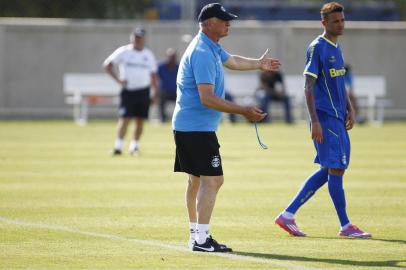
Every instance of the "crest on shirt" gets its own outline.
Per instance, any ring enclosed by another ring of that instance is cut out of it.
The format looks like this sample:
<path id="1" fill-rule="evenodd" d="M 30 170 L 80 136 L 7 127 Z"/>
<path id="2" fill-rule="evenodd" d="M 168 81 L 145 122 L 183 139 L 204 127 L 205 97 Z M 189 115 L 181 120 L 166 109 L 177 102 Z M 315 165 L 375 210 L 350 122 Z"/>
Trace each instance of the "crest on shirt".
<path id="1" fill-rule="evenodd" d="M 211 163 L 212 167 L 217 168 L 220 166 L 221 162 L 220 157 L 218 155 L 214 155 L 216 156 L 213 156 Z"/>
<path id="2" fill-rule="evenodd" d="M 336 61 L 336 59 L 334 55 L 332 56 L 330 56 L 328 60 L 330 63 L 335 63 Z"/>
<path id="3" fill-rule="evenodd" d="M 342 164 L 346 165 L 347 164 L 347 160 L 346 155 L 343 155 L 342 158 Z"/>

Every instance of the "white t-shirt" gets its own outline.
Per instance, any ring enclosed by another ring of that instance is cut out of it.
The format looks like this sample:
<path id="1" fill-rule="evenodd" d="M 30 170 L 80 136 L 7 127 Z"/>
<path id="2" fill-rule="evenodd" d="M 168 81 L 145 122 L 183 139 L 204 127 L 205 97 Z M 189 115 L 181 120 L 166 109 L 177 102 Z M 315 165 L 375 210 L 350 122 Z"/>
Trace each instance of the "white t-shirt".
<path id="1" fill-rule="evenodd" d="M 144 48 L 141 50 L 135 50 L 132 44 L 130 44 L 120 47 L 111 54 L 104 62 L 105 65 L 111 63 L 118 67 L 119 71 L 119 76 L 121 80 L 127 80 L 127 90 L 135 90 L 144 88 L 150 86 L 151 82 L 151 73 L 157 73 L 157 66 L 155 58 L 152 52 L 148 48 Z"/>

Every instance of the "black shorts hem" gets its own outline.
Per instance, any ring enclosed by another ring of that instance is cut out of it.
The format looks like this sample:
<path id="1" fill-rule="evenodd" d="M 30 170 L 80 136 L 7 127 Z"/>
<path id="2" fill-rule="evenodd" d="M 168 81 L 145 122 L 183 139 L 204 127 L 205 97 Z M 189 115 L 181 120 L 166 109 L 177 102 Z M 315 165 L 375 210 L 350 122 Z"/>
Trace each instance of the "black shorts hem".
<path id="1" fill-rule="evenodd" d="M 223 176 L 223 175 L 222 171 L 221 174 L 200 174 L 196 172 L 193 172 L 179 169 L 178 171 L 175 167 L 174 172 L 184 173 L 192 175 L 196 177 L 207 176 Z"/>

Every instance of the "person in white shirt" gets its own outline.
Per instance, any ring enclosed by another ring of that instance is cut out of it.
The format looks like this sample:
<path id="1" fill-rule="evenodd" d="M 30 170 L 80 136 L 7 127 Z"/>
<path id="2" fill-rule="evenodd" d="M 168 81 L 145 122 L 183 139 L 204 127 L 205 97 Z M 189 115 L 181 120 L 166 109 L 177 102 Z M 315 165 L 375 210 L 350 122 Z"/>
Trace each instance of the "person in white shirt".
<path id="1" fill-rule="evenodd" d="M 117 136 L 112 155 L 121 155 L 125 136 L 129 123 L 134 119 L 136 125 L 133 138 L 129 147 L 129 151 L 131 155 L 137 154 L 139 150 L 139 141 L 143 131 L 144 120 L 148 118 L 148 114 L 151 101 L 155 103 L 157 96 L 157 66 L 155 58 L 151 50 L 145 47 L 145 29 L 137 27 L 130 36 L 130 44 L 118 48 L 105 60 L 103 65 L 106 72 L 122 86 L 120 97 L 119 118 Z"/>

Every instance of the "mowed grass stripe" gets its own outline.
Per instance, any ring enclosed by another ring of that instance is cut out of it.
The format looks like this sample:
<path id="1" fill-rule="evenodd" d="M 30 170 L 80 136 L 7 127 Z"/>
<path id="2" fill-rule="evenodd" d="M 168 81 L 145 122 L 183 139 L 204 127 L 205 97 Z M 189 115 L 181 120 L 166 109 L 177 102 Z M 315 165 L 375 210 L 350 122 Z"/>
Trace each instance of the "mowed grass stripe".
<path id="1" fill-rule="evenodd" d="M 254 127 L 248 124 L 222 125 L 218 132 L 225 172 L 225 183 L 220 192 L 212 221 L 212 232 L 215 238 L 232 246 L 240 256 L 254 257 L 254 261 L 241 261 L 145 246 L 140 249 L 133 243 L 67 233 L 5 224 L 0 225 L 0 268 L 37 269 L 207 269 L 252 269 L 287 268 L 286 263 L 301 267 L 329 269 L 360 269 L 406 267 L 404 260 L 406 236 L 406 197 L 406 150 L 404 137 L 406 125 L 402 123 L 391 123 L 379 128 L 367 126 L 357 127 L 351 131 L 352 152 L 350 169 L 346 173 L 344 186 L 347 193 L 347 207 L 351 220 L 361 227 L 373 233 L 375 239 L 367 241 L 341 239 L 337 237 L 338 221 L 326 187 L 322 188 L 297 214 L 298 224 L 310 237 L 299 239 L 290 237 L 273 224 L 273 219 L 289 202 L 306 177 L 318 167 L 312 163 L 314 152 L 307 125 L 301 124 L 290 126 L 275 124 L 259 126 L 262 141 L 271 148 L 265 151 L 260 148 L 256 140 Z M 158 242 L 185 248 L 188 236 L 184 196 L 187 176 L 172 172 L 174 151 L 172 133 L 169 125 L 147 125 L 142 142 L 142 154 L 134 158 L 126 154 L 118 158 L 109 157 L 115 134 L 115 122 L 91 122 L 88 126 L 79 127 L 68 121 L 0 122 L 0 216 L 42 224 L 53 224 L 57 227 L 72 228 L 76 230 Z M 256 258 L 269 263 L 256 262 Z"/>
<path id="2" fill-rule="evenodd" d="M 77 230 L 64 227 L 59 227 L 41 223 L 33 223 L 17 220 L 15 220 L 0 216 L 0 221 L 7 224 L 26 227 L 42 229 L 54 231 L 64 232 L 99 238 L 103 238 L 114 241 L 123 241 L 141 245 L 143 245 L 161 248 L 177 251 L 179 252 L 192 253 L 190 250 L 183 246 L 171 245 L 156 241 L 136 239 L 134 238 L 129 238 L 121 236 L 85 231 Z M 307 267 L 291 263 L 274 261 L 267 259 L 256 258 L 255 256 L 238 255 L 238 253 L 194 253 L 195 256 L 214 256 L 233 260 L 242 261 L 270 264 L 271 265 L 276 265 L 288 269 L 301 269 L 305 270 L 307 269 L 311 270 L 316 268 Z"/>

